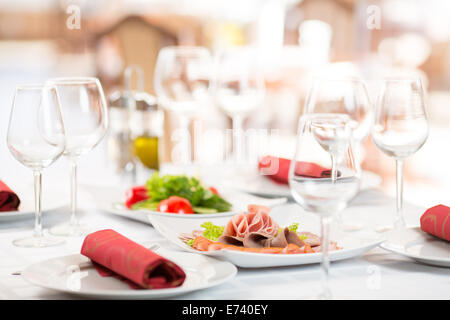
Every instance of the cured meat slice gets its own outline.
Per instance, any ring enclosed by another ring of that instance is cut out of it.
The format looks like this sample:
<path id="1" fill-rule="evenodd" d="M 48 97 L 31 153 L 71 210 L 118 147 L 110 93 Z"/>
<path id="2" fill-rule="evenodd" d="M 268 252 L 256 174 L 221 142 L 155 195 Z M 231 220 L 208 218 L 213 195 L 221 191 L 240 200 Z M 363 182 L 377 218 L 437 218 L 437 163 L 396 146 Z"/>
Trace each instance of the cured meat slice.
<path id="1" fill-rule="evenodd" d="M 255 248 L 278 247 L 284 248 L 290 244 L 294 244 L 302 248 L 305 244 L 299 237 L 296 232 L 291 231 L 287 228 L 282 229 L 276 237 L 268 237 L 267 235 L 259 233 L 250 233 L 245 236 L 242 243 L 244 247 L 249 248 Z"/>
<path id="2" fill-rule="evenodd" d="M 309 232 L 298 232 L 298 235 L 306 239 L 303 239 L 303 242 L 310 245 L 311 247 L 320 246 L 321 244 L 321 237 L 313 233 Z"/>
<path id="3" fill-rule="evenodd" d="M 285 247 L 289 244 L 294 244 L 300 247 L 303 247 L 305 243 L 300 239 L 297 233 L 291 231 L 286 227 L 280 232 L 278 234 L 271 242 L 271 246 L 276 247 Z"/>
<path id="4" fill-rule="evenodd" d="M 217 240 L 217 242 L 229 245 L 234 245 L 241 246 L 243 245 L 243 241 L 238 237 L 226 235 L 221 235 Z"/>
<path id="5" fill-rule="evenodd" d="M 262 248 L 271 247 L 271 239 L 266 236 L 267 235 L 256 233 L 251 233 L 246 235 L 243 240 L 243 246 L 247 248 Z"/>
<path id="6" fill-rule="evenodd" d="M 279 227 L 277 223 L 273 221 L 269 214 L 270 208 L 263 206 L 253 205 L 249 205 L 248 209 L 249 213 L 243 213 L 233 216 L 227 225 L 222 236 L 230 236 L 242 241 L 247 234 L 254 233 L 258 233 L 264 235 L 268 237 L 272 237 L 276 235 Z"/>

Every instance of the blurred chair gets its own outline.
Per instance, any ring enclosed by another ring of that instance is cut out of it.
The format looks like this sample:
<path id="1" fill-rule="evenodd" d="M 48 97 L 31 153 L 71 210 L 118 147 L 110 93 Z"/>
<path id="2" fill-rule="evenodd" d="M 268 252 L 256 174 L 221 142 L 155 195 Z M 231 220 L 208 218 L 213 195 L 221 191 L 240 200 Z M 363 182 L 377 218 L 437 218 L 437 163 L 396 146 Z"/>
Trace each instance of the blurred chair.
<path id="1" fill-rule="evenodd" d="M 161 47 L 177 44 L 177 36 L 158 26 L 152 24 L 144 18 L 136 16 L 128 16 L 116 23 L 96 36 L 98 41 L 105 37 L 113 38 L 118 46 L 120 56 L 121 56 L 124 68 L 131 65 L 138 65 L 144 70 L 145 78 L 145 91 L 154 94 L 153 81 L 153 73 L 158 53 Z M 120 75 L 120 81 L 123 81 L 123 77 Z M 124 87 L 124 82 L 120 84 Z"/>

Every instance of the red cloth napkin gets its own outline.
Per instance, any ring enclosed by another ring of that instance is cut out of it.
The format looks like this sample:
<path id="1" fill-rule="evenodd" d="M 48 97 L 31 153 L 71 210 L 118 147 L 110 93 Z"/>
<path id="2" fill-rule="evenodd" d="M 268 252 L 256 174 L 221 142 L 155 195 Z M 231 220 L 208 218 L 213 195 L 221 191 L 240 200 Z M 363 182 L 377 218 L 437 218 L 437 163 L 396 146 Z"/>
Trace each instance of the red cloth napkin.
<path id="1" fill-rule="evenodd" d="M 445 240 L 450 241 L 450 207 L 443 205 L 437 205 L 426 210 L 424 214 L 421 216 L 420 221 L 421 229 L 426 232 L 440 238 Z"/>
<path id="2" fill-rule="evenodd" d="M 288 179 L 290 164 L 291 160 L 287 159 L 270 156 L 266 156 L 261 158 L 258 164 L 258 170 L 265 175 L 276 182 L 286 184 L 288 183 Z M 331 170 L 323 167 L 314 163 L 309 162 L 305 162 L 297 161 L 295 169 L 296 174 L 308 177 L 318 178 L 331 177 Z M 278 160 L 278 166 L 276 165 Z"/>
<path id="3" fill-rule="evenodd" d="M 0 212 L 3 211 L 13 211 L 17 210 L 20 204 L 20 200 L 18 196 L 3 182 L 0 179 Z"/>
<path id="4" fill-rule="evenodd" d="M 143 288 L 152 289 L 169 288 L 181 286 L 186 278 L 184 271 L 176 264 L 162 257 L 148 249 L 134 242 L 111 229 L 105 229 L 87 235 L 82 246 L 81 253 L 103 267 L 108 269 L 129 280 Z M 99 270 L 100 275 L 105 276 L 112 275 L 104 270 Z"/>

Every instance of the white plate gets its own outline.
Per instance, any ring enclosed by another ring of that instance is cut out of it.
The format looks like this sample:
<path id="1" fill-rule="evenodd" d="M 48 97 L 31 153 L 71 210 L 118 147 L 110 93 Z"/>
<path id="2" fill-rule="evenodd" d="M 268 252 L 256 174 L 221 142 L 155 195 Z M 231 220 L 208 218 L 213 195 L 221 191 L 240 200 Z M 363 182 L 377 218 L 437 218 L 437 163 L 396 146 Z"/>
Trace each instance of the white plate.
<path id="1" fill-rule="evenodd" d="M 125 191 L 119 188 L 107 187 L 100 187 L 84 186 L 83 188 L 89 192 L 90 192 L 96 204 L 97 208 L 106 212 L 145 223 L 149 223 L 147 216 L 150 214 L 156 216 L 165 216 L 169 215 L 178 219 L 208 219 L 233 216 L 238 213 L 246 210 L 248 204 L 255 203 L 272 207 L 286 203 L 288 198 L 266 199 L 240 192 L 235 192 L 223 193 L 223 197 L 229 201 L 232 205 L 232 211 L 212 214 L 171 214 L 148 210 L 129 210 L 124 205 L 125 198 L 124 200 Z"/>
<path id="2" fill-rule="evenodd" d="M 186 279 L 182 286 L 175 288 L 146 290 L 146 289 L 133 290 L 125 282 L 113 277 L 101 277 L 93 266 L 81 269 L 81 271 L 74 272 L 80 264 L 85 264 L 90 261 L 87 257 L 77 254 L 55 258 L 29 266 L 22 272 L 22 276 L 28 281 L 41 287 L 67 293 L 85 297 L 105 299 L 134 299 L 165 298 L 188 293 L 194 291 L 218 285 L 233 278 L 237 272 L 236 267 L 230 263 L 199 255 L 181 252 L 171 251 L 159 247 L 157 253 L 173 261 L 182 267 L 186 274 Z"/>
<path id="3" fill-rule="evenodd" d="M 387 250 L 410 258 L 422 263 L 432 265 L 444 267 L 450 267 L 450 242 L 435 237 L 424 232 L 418 227 L 409 228 L 390 231 L 387 235 L 387 241 L 380 245 L 381 247 Z"/>
<path id="4" fill-rule="evenodd" d="M 291 197 L 289 186 L 284 184 L 280 184 L 273 181 L 266 176 L 257 174 L 254 174 L 250 176 L 243 177 L 236 182 L 235 187 L 236 189 L 252 194 L 267 197 Z M 363 190 L 377 187 L 381 184 L 382 180 L 380 176 L 372 172 L 367 171 L 363 171 L 361 179 L 361 190 Z"/>
<path id="5" fill-rule="evenodd" d="M 33 187 L 31 186 L 25 191 L 16 191 L 21 201 L 18 211 L 8 211 L 0 212 L 0 222 L 6 222 L 34 218 L 35 214 L 34 199 Z M 43 215 L 52 212 L 61 210 L 67 208 L 68 197 L 63 197 L 60 195 L 56 196 L 54 191 L 50 190 L 43 190 L 42 195 L 42 211 Z"/>
<path id="6" fill-rule="evenodd" d="M 243 252 L 227 250 L 221 250 L 210 252 L 200 252 L 189 247 L 178 238 L 180 234 L 203 229 L 199 226 L 209 219 L 181 221 L 170 216 L 159 216 L 149 215 L 148 217 L 155 228 L 158 232 L 174 244 L 187 251 L 215 257 L 229 261 L 237 266 L 247 268 L 274 267 L 317 263 L 321 263 L 322 253 L 298 254 L 288 254 L 284 255 L 276 254 L 266 254 Z M 331 252 L 329 255 L 331 261 L 342 260 L 358 256 L 380 244 L 385 239 L 378 234 L 373 233 L 362 236 L 352 235 L 343 235 L 339 236 L 335 235 L 332 237 L 343 249 Z M 281 226 L 287 226 L 294 222 L 300 222 L 300 231 L 310 231 L 318 234 L 318 222 L 315 216 L 313 217 L 307 214 L 299 215 L 291 211 L 287 210 L 282 207 L 277 208 L 277 213 L 271 213 L 272 218 Z M 230 217 L 219 218 L 214 220 L 214 224 L 219 225 L 226 225 Z"/>

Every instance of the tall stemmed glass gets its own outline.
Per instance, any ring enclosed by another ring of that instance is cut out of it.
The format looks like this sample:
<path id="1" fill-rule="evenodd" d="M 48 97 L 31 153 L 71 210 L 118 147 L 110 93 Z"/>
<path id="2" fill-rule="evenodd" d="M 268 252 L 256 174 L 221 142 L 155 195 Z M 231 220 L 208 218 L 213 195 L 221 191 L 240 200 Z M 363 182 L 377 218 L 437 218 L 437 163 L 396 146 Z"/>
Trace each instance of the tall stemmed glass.
<path id="1" fill-rule="evenodd" d="M 64 154 L 71 163 L 71 215 L 69 223 L 53 227 L 50 231 L 52 234 L 60 236 L 78 236 L 86 234 L 90 231 L 89 227 L 78 222 L 77 215 L 77 163 L 80 157 L 88 153 L 99 143 L 106 133 L 108 123 L 106 102 L 101 84 L 97 78 L 85 77 L 74 77 L 72 78 L 57 78 L 49 80 L 47 83 L 56 87 L 61 103 L 61 109 L 66 132 L 66 146 Z"/>
<path id="2" fill-rule="evenodd" d="M 45 247 L 57 245 L 64 243 L 61 239 L 53 238 L 43 234 L 42 224 L 41 209 L 42 172 L 44 168 L 48 167 L 62 155 L 65 148 L 64 126 L 60 110 L 59 101 L 55 87 L 42 85 L 25 85 L 16 87 L 7 133 L 7 144 L 10 151 L 15 158 L 26 167 L 32 169 L 34 177 L 35 209 L 35 219 L 34 236 L 16 240 L 13 241 L 13 244 L 20 247 Z"/>
<path id="3" fill-rule="evenodd" d="M 389 156 L 396 160 L 396 213 L 394 227 L 401 228 L 406 226 L 403 214 L 403 164 L 406 158 L 418 151 L 424 144 L 428 136 L 428 123 L 425 109 L 424 92 L 420 78 L 404 77 L 399 78 L 386 78 L 381 81 L 381 85 L 375 109 L 375 119 L 372 131 L 372 138 L 379 149 Z"/>
<path id="4" fill-rule="evenodd" d="M 257 107 L 262 103 L 265 95 L 265 87 L 263 73 L 259 62 L 257 49 L 252 47 L 242 46 L 224 50 L 218 53 L 215 60 L 214 89 L 214 96 L 219 106 L 228 116 L 232 118 L 233 132 L 233 153 L 235 160 L 238 160 L 242 147 L 243 120 Z"/>
<path id="5" fill-rule="evenodd" d="M 316 113 L 345 114 L 349 116 L 350 121 L 349 123 L 352 130 L 352 143 L 357 161 L 360 163 L 359 154 L 359 148 L 363 140 L 368 136 L 373 120 L 373 113 L 367 89 L 364 83 L 360 78 L 354 77 L 328 77 L 314 77 L 305 102 L 305 113 Z M 339 213 L 336 218 L 340 226 L 345 230 L 355 230 L 361 227 L 356 223 L 343 223 L 341 215 Z"/>
<path id="6" fill-rule="evenodd" d="M 307 114 L 300 118 L 297 138 L 295 155 L 291 163 L 289 178 L 289 183 L 292 194 L 297 203 L 301 205 L 305 210 L 321 215 L 321 241 L 323 284 L 322 292 L 320 298 L 326 299 L 331 298 L 331 292 L 328 285 L 329 261 L 329 248 L 330 240 L 329 235 L 332 216 L 344 209 L 348 203 L 359 191 L 360 183 L 360 167 L 354 157 L 351 140 L 351 130 L 348 116 L 333 114 Z M 331 169 L 331 176 L 313 177 L 300 170 L 300 162 L 311 162 Z"/>
<path id="7" fill-rule="evenodd" d="M 209 97 L 209 92 L 212 63 L 211 56 L 207 48 L 191 46 L 169 46 L 161 49 L 158 56 L 154 76 L 154 88 L 162 107 L 173 111 L 178 114 L 180 123 L 178 139 L 182 139 L 181 148 L 178 149 L 179 153 L 174 161 L 189 163 L 192 161 L 191 148 L 191 141 L 189 131 L 189 124 L 191 119 L 201 106 L 205 104 Z"/>

